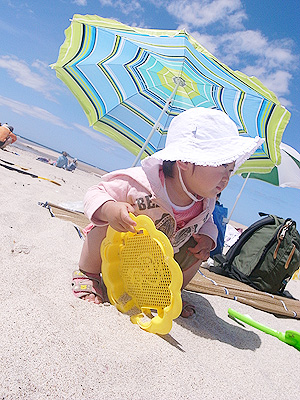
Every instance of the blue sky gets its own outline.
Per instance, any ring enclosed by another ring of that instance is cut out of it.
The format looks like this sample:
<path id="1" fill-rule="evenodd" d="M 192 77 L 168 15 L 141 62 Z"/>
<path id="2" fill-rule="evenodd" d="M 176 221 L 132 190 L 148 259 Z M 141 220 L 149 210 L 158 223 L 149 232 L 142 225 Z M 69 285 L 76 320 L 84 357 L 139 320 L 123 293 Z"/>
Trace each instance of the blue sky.
<path id="1" fill-rule="evenodd" d="M 300 152 L 299 128 L 300 124 L 300 98 L 299 94 L 300 78 L 299 66 L 300 54 L 300 0 L 139 0 L 25 0 L 0 0 L 0 121 L 13 125 L 17 134 L 59 151 L 64 150 L 81 160 L 109 171 L 130 166 L 135 157 L 110 139 L 88 127 L 88 122 L 78 102 L 48 66 L 57 60 L 59 49 L 64 40 L 64 32 L 74 14 L 95 14 L 108 18 L 116 19 L 126 24 L 145 28 L 168 29 L 184 28 L 221 61 L 232 68 L 257 77 L 277 95 L 283 105 L 291 112 L 292 116 L 282 140 Z M 299 189 L 278 188 L 259 181 L 249 180 L 233 214 L 232 219 L 248 225 L 259 218 L 257 213 L 261 211 L 295 219 L 300 229 Z M 234 177 L 222 195 L 222 201 L 230 210 L 243 183 L 243 178 Z"/>

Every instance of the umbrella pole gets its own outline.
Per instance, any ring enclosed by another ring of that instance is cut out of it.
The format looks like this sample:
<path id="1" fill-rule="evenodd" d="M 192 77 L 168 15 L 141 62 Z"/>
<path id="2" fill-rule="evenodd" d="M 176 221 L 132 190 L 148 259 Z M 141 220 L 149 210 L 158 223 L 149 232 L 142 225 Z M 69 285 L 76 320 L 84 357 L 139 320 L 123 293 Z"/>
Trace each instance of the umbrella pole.
<path id="1" fill-rule="evenodd" d="M 176 84 L 173 90 L 173 91 L 167 100 L 163 108 L 159 117 L 153 127 L 145 142 L 137 156 L 132 165 L 132 167 L 135 167 L 140 159 L 144 151 L 152 137 L 158 126 L 163 115 L 171 103 L 174 96 L 179 86 L 185 86 L 185 82 L 182 78 L 178 77 L 174 78 L 174 80 Z"/>
<path id="2" fill-rule="evenodd" d="M 237 197 L 232 209 L 228 218 L 228 223 L 230 220 L 232 215 L 238 201 L 246 184 L 248 179 L 250 175 L 250 172 L 249 172 L 246 177 L 242 187 L 238 195 L 237 196 Z"/>

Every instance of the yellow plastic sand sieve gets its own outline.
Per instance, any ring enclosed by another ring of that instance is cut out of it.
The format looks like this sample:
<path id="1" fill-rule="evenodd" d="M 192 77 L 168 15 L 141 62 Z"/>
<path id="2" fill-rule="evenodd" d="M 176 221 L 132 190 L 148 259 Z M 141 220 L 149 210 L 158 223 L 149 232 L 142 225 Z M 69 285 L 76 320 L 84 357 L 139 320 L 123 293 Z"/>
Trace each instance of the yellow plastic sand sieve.
<path id="1" fill-rule="evenodd" d="M 137 324 L 143 329 L 149 332 L 161 334 L 168 334 L 172 327 L 172 320 L 178 317 L 182 311 L 181 289 L 183 281 L 182 272 L 179 266 L 173 257 L 173 249 L 166 235 L 155 228 L 153 221 L 147 216 L 141 215 L 136 217 L 130 213 L 132 219 L 137 223 L 135 233 L 129 232 L 118 232 L 109 226 L 106 237 L 101 244 L 102 274 L 110 302 L 116 306 L 118 310 L 131 316 L 131 321 Z"/>

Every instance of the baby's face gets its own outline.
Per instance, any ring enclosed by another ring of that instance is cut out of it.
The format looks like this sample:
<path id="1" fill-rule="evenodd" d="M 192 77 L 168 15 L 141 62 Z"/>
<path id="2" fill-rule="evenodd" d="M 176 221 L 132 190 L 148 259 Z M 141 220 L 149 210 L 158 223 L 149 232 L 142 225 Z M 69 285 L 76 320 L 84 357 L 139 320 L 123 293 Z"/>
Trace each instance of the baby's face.
<path id="1" fill-rule="evenodd" d="M 224 190 L 228 184 L 231 173 L 233 172 L 235 163 L 233 162 L 229 164 L 224 164 L 216 167 L 208 166 L 194 166 L 190 164 L 188 169 L 182 173 L 184 182 L 188 190 L 193 193 L 204 197 L 211 198 L 215 198 L 217 194 Z"/>

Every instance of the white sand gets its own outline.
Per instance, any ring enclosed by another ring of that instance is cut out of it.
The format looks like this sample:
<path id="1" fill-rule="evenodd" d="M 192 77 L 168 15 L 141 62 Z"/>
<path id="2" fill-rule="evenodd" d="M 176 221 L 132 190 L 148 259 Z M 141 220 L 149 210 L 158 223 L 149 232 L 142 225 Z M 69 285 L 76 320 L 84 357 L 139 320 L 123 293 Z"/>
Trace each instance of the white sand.
<path id="1" fill-rule="evenodd" d="M 55 399 L 123 399 L 219 399 L 299 399 L 300 388 L 299 382 L 300 352 L 271 336 L 250 327 L 242 327 L 227 317 L 227 308 L 231 307 L 242 313 L 251 315 L 255 320 L 277 330 L 285 332 L 289 328 L 300 332 L 300 321 L 281 318 L 220 297 L 187 292 L 184 296 L 197 306 L 197 315 L 188 320 L 177 318 L 169 335 L 163 336 L 147 333 L 131 323 L 128 316 L 121 314 L 112 306 L 99 306 L 76 299 L 71 292 L 71 273 L 76 268 L 82 245 L 82 241 L 71 223 L 50 216 L 48 211 L 36 203 L 48 201 L 57 203 L 81 201 L 88 187 L 99 182 L 99 176 L 79 170 L 71 173 L 38 161 L 33 153 L 11 146 L 7 149 L 20 155 L 0 150 L 0 158 L 28 168 L 31 173 L 61 182 L 60 187 L 48 181 L 31 177 L 0 167 L 1 250 L 0 254 L 2 274 L 0 282 L 1 310 L 0 315 L 1 352 L 0 399 L 28 399 L 32 400 Z M 300 281 L 292 281 L 287 288 L 299 299 Z"/>

